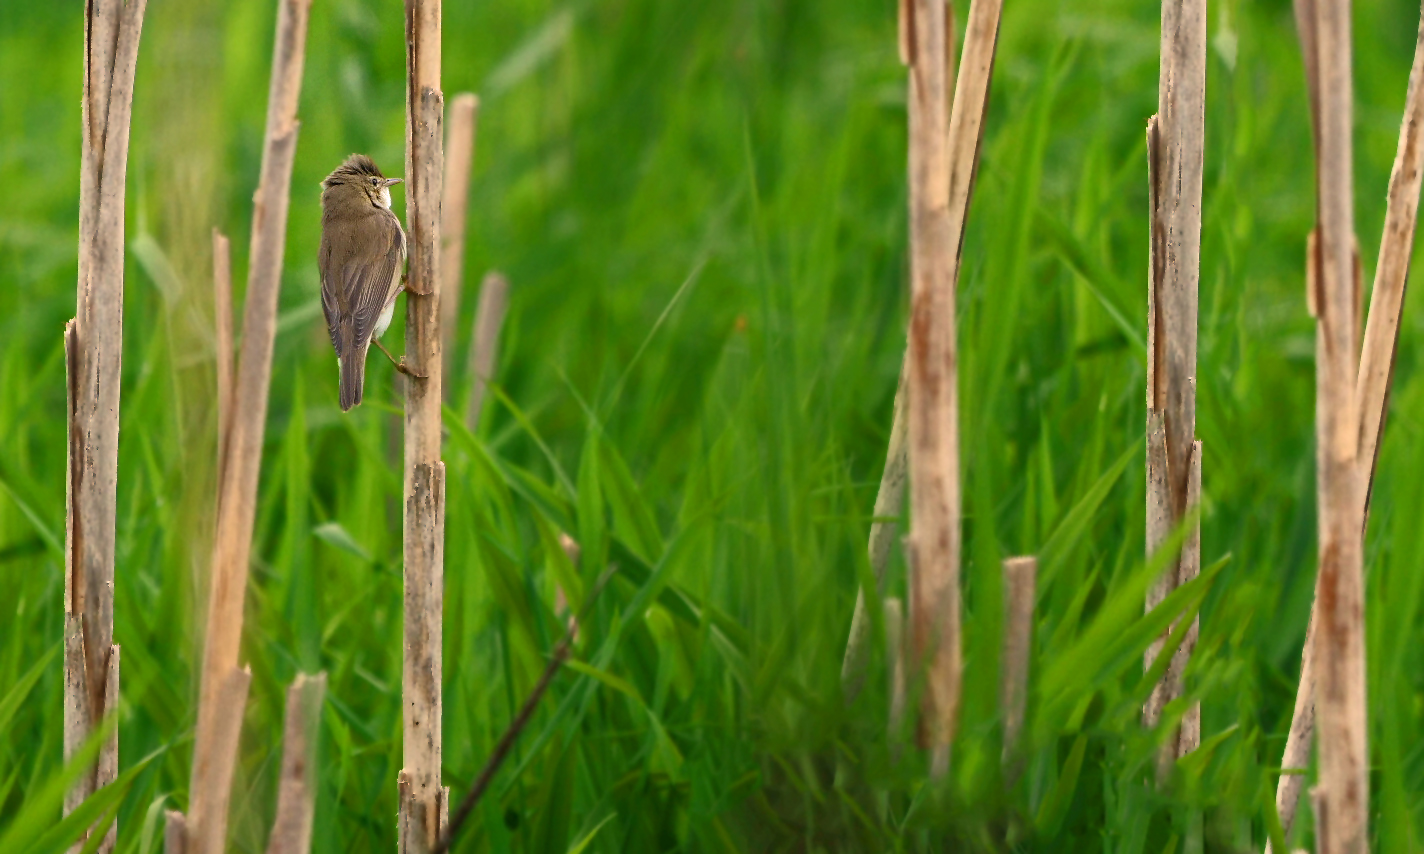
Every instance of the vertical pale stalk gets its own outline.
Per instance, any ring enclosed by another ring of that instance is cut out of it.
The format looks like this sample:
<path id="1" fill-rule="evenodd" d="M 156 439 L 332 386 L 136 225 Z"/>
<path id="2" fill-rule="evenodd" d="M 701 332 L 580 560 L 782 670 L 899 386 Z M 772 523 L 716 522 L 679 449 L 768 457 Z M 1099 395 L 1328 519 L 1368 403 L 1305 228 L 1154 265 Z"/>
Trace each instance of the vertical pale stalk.
<path id="1" fill-rule="evenodd" d="M 459 304 L 462 290 L 468 193 L 474 149 L 479 100 L 473 93 L 460 93 L 451 102 L 445 154 L 445 172 L 443 186 L 441 237 L 441 331 L 444 374 L 450 375 L 455 333 L 458 324 Z M 444 393 L 448 398 L 449 386 L 444 386 Z"/>
<path id="2" fill-rule="evenodd" d="M 245 700 L 245 670 L 239 668 L 240 641 L 272 363 L 282 262 L 285 245 L 290 180 L 298 132 L 297 109 L 301 85 L 310 0 L 279 0 L 261 176 L 255 198 L 241 351 L 231 391 L 230 415 L 220 471 L 217 530 L 209 589 L 207 622 L 187 826 L 189 854 L 220 854 L 225 848 L 226 811 L 237 739 L 227 729 L 233 716 L 240 728 L 241 704 L 234 713 L 229 704 Z M 244 682 L 241 693 L 232 686 Z"/>
<path id="3" fill-rule="evenodd" d="M 1031 556 L 1007 558 L 1002 565 L 1005 599 L 1005 616 L 1000 688 L 1000 707 L 1004 718 L 1002 762 L 1011 777 L 1016 775 L 1018 744 L 1025 720 L 1036 586 L 1037 559 Z"/>
<path id="4" fill-rule="evenodd" d="M 900 378 L 894 400 L 892 424 L 886 455 L 886 459 L 876 498 L 868 544 L 869 562 L 878 588 L 883 590 L 886 569 L 897 529 L 896 521 L 903 509 L 907 474 L 906 383 L 907 364 L 902 363 Z M 844 699 L 847 705 L 854 701 L 864 684 L 871 624 L 866 614 L 865 594 L 862 589 L 858 594 L 843 662 L 841 680 Z"/>
<path id="5" fill-rule="evenodd" d="M 883 612 L 886 629 L 886 649 L 888 684 L 887 740 L 891 746 L 892 759 L 898 759 L 901 743 L 904 736 L 907 685 L 905 645 L 905 616 L 901 599 L 891 597 L 883 600 Z"/>
<path id="6" fill-rule="evenodd" d="M 1159 111 L 1148 123 L 1150 230 L 1148 310 L 1147 453 L 1147 555 L 1152 556 L 1197 501 L 1192 488 L 1194 472 L 1199 472 L 1199 444 L 1195 440 L 1197 333 L 1203 169 L 1206 54 L 1206 0 L 1163 0 L 1159 68 Z M 1163 708 L 1183 692 L 1185 670 L 1197 637 L 1194 624 L 1144 705 L 1143 719 L 1149 728 L 1159 724 Z M 1196 575 L 1200 564 L 1199 521 L 1175 559 L 1147 592 L 1146 608 L 1150 611 L 1178 586 Z M 1166 737 L 1157 762 L 1158 780 L 1165 780 L 1175 760 L 1199 742 L 1199 707 L 1195 705 Z M 1150 668 L 1171 629 L 1148 648 L 1143 667 Z"/>
<path id="7" fill-rule="evenodd" d="M 1388 188 L 1386 215 L 1355 390 L 1359 416 L 1359 449 L 1357 461 L 1363 483 L 1357 490 L 1361 531 L 1367 527 L 1369 491 L 1375 473 L 1385 419 L 1420 200 L 1421 178 L 1424 174 L 1424 50 L 1424 7 L 1421 16 L 1396 155 Z M 1307 635 L 1298 689 L 1286 747 L 1281 764 L 1283 769 L 1304 771 L 1309 762 L 1309 750 L 1315 722 L 1316 628 L 1320 605 L 1319 579 Z M 1287 837 L 1292 827 L 1304 781 L 1303 773 L 1283 774 L 1278 784 L 1276 803 Z M 1317 301 L 1314 260 L 1316 252 L 1314 237 L 1308 257 L 1308 295 L 1314 315 Z M 1315 63 L 1315 44 L 1302 21 L 1302 39 L 1309 63 Z M 1309 77 L 1313 107 L 1316 102 L 1314 75 Z"/>
<path id="8" fill-rule="evenodd" d="M 959 563 L 961 550 L 961 499 L 958 448 L 957 361 L 955 337 L 955 288 L 990 84 L 1002 3 L 998 0 L 974 0 L 970 8 L 961 67 L 951 113 L 947 116 L 947 38 L 950 28 L 943 0 L 906 0 L 902 5 L 902 58 L 909 67 L 911 271 L 912 286 L 908 386 L 908 419 L 912 521 L 910 540 L 912 572 L 910 632 L 915 664 L 927 672 L 919 727 L 920 745 L 932 751 L 932 773 L 947 772 L 949 752 L 959 713 L 961 674 Z"/>
<path id="9" fill-rule="evenodd" d="M 1368 779 L 1367 775 L 1361 507 L 1364 480 L 1359 458 L 1360 423 L 1355 394 L 1359 337 L 1357 260 L 1355 252 L 1352 173 L 1350 4 L 1342 0 L 1300 0 L 1296 5 L 1314 104 L 1314 124 L 1317 158 L 1317 222 L 1313 256 L 1307 262 L 1315 267 L 1314 301 L 1317 312 L 1317 426 L 1319 514 L 1318 618 L 1315 625 L 1317 739 L 1320 761 L 1320 786 L 1329 821 L 1319 836 L 1323 849 L 1339 854 L 1359 854 L 1367 849 Z"/>
<path id="10" fill-rule="evenodd" d="M 306 854 L 310 852 L 317 769 L 317 749 L 320 731 L 320 715 L 326 687 L 326 673 L 310 677 L 300 673 L 288 690 L 283 735 L 283 755 L 276 815 L 266 854 Z"/>
<path id="11" fill-rule="evenodd" d="M 484 277 L 472 333 L 468 365 L 468 372 L 471 379 L 472 389 L 466 412 L 466 425 L 472 432 L 477 430 L 488 383 L 492 377 L 497 359 L 500 336 L 508 304 L 509 283 L 504 275 L 496 271 L 491 271 Z"/>
<path id="12" fill-rule="evenodd" d="M 118 649 L 113 643 L 113 589 L 124 278 L 126 178 L 134 79 L 146 0 L 90 0 L 85 9 L 84 75 L 81 108 L 81 160 L 76 317 L 66 328 L 68 458 L 66 475 L 65 674 L 64 752 L 66 759 L 83 744 L 102 717 L 115 711 L 118 685 L 109 686 L 110 675 L 117 681 Z M 85 772 L 66 795 L 63 812 L 68 813 L 94 791 L 112 781 L 117 768 L 117 731 L 92 768 Z M 105 854 L 113 849 L 112 838 L 106 838 L 97 849 Z"/>
<path id="13" fill-rule="evenodd" d="M 216 366 L 216 374 L 218 429 L 218 471 L 222 472 L 226 466 L 226 445 L 232 413 L 234 337 L 232 303 L 230 240 L 215 227 L 212 232 Z"/>
<path id="14" fill-rule="evenodd" d="M 445 468 L 441 459 L 440 206 L 443 163 L 441 127 L 445 104 L 441 88 L 441 0 L 405 0 L 405 29 L 407 48 L 407 225 L 410 247 L 407 293 L 406 349 L 413 374 L 406 382 L 405 433 L 403 734 L 403 767 L 399 777 L 400 798 L 399 849 L 403 854 L 428 851 L 438 842 L 445 795 L 441 785 L 441 636 L 445 487 Z"/>

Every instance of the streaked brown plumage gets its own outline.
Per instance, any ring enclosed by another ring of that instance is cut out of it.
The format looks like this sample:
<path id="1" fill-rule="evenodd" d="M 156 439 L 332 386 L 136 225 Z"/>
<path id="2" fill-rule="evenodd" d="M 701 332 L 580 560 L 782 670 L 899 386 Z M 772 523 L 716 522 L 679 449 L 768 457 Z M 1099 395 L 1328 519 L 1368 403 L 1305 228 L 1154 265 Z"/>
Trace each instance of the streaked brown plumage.
<path id="1" fill-rule="evenodd" d="M 406 256 L 406 239 L 399 220 L 390 209 L 390 185 L 401 182 L 400 178 L 386 179 L 368 156 L 354 153 L 322 182 L 322 235 L 318 258 L 323 309 L 338 362 L 340 376 L 339 399 L 343 412 L 362 402 L 365 364 L 369 344 L 383 333 L 391 322 L 395 300 L 402 289 L 402 271 Z"/>

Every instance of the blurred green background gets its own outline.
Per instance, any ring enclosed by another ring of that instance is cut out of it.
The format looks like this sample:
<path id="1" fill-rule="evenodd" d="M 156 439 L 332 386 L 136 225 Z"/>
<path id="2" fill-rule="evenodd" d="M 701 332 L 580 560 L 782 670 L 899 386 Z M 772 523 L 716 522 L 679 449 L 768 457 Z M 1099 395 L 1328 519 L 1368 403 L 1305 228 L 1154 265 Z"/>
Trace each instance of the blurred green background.
<path id="1" fill-rule="evenodd" d="M 869 688 L 847 709 L 837 681 L 889 427 L 906 321 L 905 76 L 897 58 L 894 2 L 605 0 L 444 4 L 444 91 L 482 96 L 451 404 L 460 412 L 471 385 L 463 363 L 481 274 L 500 268 L 513 284 L 496 386 L 475 434 L 449 424 L 444 675 L 445 780 L 458 800 L 536 679 L 562 630 L 553 610 L 556 577 L 578 595 L 610 560 L 620 568 L 584 623 L 575 667 L 558 677 L 457 851 L 1253 851 L 1265 842 L 1314 578 L 1313 327 L 1303 304 L 1303 242 L 1313 219 L 1313 165 L 1302 71 L 1289 2 L 1211 4 L 1197 426 L 1205 445 L 1203 553 L 1212 574 L 1188 688 L 1203 704 L 1203 745 L 1166 794 L 1148 783 L 1155 733 L 1142 731 L 1143 450 L 1146 235 L 1145 121 L 1157 102 L 1159 8 L 1155 3 L 1007 0 L 959 296 L 966 548 L 966 704 L 949 785 L 929 786 L 923 757 L 887 738 L 884 651 L 877 647 Z M 314 851 L 391 851 L 400 760 L 400 400 L 387 363 L 371 358 L 365 405 L 343 417 L 318 297 L 319 179 L 354 150 L 399 173 L 404 141 L 402 8 L 395 0 L 315 0 L 311 20 L 244 651 L 254 674 L 232 804 L 231 849 L 262 851 L 273 813 L 285 687 L 298 671 L 328 671 Z M 122 768 L 140 767 L 120 809 L 122 853 L 156 851 L 162 808 L 186 808 L 206 567 L 212 538 L 215 438 L 210 228 L 231 234 L 240 295 L 262 142 L 275 2 L 150 2 L 141 45 L 130 162 L 115 637 L 123 648 Z M 0 437 L 0 835 L 21 816 L 58 816 L 43 787 L 59 771 L 65 450 L 61 329 L 75 305 L 82 3 L 5 3 L 0 15 Z M 1378 851 L 1415 850 L 1424 818 L 1424 648 L 1416 642 L 1424 593 L 1424 400 L 1418 299 L 1407 305 L 1367 547 L 1373 830 Z M 1357 224 L 1368 280 L 1372 275 L 1418 16 L 1410 3 L 1355 4 Z M 999 773 L 1000 557 L 1042 555 L 1025 770 L 1016 782 Z M 579 567 L 560 559 L 560 529 L 585 544 Z M 887 590 L 904 595 L 903 565 L 897 554 Z M 401 352 L 401 322 L 385 339 Z"/>

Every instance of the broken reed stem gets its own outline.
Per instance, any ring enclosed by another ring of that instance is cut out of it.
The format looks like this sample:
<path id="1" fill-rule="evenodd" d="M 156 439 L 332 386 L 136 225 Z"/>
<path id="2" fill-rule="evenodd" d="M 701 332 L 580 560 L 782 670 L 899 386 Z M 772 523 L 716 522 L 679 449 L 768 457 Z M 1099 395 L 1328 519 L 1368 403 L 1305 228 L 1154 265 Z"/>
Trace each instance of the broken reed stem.
<path id="1" fill-rule="evenodd" d="M 441 783 L 443 553 L 444 541 L 445 468 L 441 458 L 442 365 L 440 319 L 440 208 L 443 170 L 442 133 L 445 100 L 441 91 L 441 0 L 405 0 L 405 30 L 407 50 L 407 141 L 406 152 L 407 230 L 410 246 L 406 304 L 406 357 L 415 376 L 407 378 L 405 415 L 404 598 L 403 717 L 403 766 L 400 776 L 399 850 L 404 854 L 429 851 L 440 837 L 445 793 Z"/>
<path id="2" fill-rule="evenodd" d="M 577 637 L 580 623 L 617 569 L 611 565 L 600 576 L 585 598 L 580 611 L 569 619 L 566 631 L 552 653 L 549 662 L 536 685 L 504 732 L 451 819 L 449 815 L 445 816 L 444 827 L 438 840 L 430 850 L 430 854 L 443 854 L 451 848 L 454 838 L 484 794 L 518 738 L 530 721 L 541 699 L 562 666 L 571 655 L 573 644 Z M 577 556 L 578 544 L 566 535 L 561 535 L 561 545 L 572 558 Z M 402 839 L 406 823 L 402 820 Z"/>
<path id="3" fill-rule="evenodd" d="M 495 369 L 502 326 L 507 311 L 509 282 L 499 271 L 491 271 L 483 278 L 470 346 L 468 368 L 472 389 L 466 412 L 466 425 L 471 432 L 477 431 L 487 387 Z"/>
<path id="4" fill-rule="evenodd" d="M 1360 422 L 1358 462 L 1363 482 L 1359 520 L 1362 537 L 1367 526 L 1369 493 L 1376 469 L 1386 413 L 1417 220 L 1424 161 L 1424 39 L 1424 6 L 1421 16 L 1396 155 L 1388 187 L 1387 208 L 1355 390 Z M 1276 803 L 1286 835 L 1290 833 L 1303 787 L 1315 721 L 1316 627 L 1321 589 L 1318 582 L 1304 649 L 1301 673 L 1282 768 L 1303 773 L 1283 774 L 1278 784 Z M 1308 255 L 1308 296 L 1315 305 L 1314 243 Z M 1314 48 L 1308 31 L 1301 29 L 1308 62 L 1314 62 Z M 1314 76 L 1309 76 L 1314 105 Z"/>
<path id="5" fill-rule="evenodd" d="M 187 851 L 220 854 L 226 851 L 226 833 L 232 776 L 236 767 L 242 722 L 251 679 L 250 670 L 244 667 L 230 669 L 214 696 L 215 709 L 210 718 L 208 763 L 202 790 L 194 789 L 190 797 Z"/>
<path id="6" fill-rule="evenodd" d="M 231 758 L 225 753 L 235 750 L 236 739 L 226 740 L 220 728 L 230 711 L 223 693 L 244 672 L 238 669 L 241 632 L 269 391 L 292 168 L 299 126 L 297 119 L 310 0 L 279 0 L 261 176 L 255 197 L 242 341 L 229 408 L 230 416 L 220 470 L 217 529 L 209 587 L 208 610 L 188 817 L 188 854 L 220 854 L 225 848 L 226 807 L 231 784 Z M 235 712 L 240 724 L 241 706 Z"/>
<path id="7" fill-rule="evenodd" d="M 186 820 L 183 813 L 169 809 L 165 814 L 164 843 L 163 854 L 185 854 L 187 837 Z"/>
<path id="8" fill-rule="evenodd" d="M 961 546 L 961 497 L 959 477 L 955 295 L 964 230 L 972 192 L 998 34 L 1001 0 L 975 0 L 971 5 L 952 111 L 946 115 L 948 13 L 943 0 L 903 0 L 902 58 L 909 67 L 911 268 L 912 290 L 908 385 L 908 420 L 912 521 L 910 544 L 913 565 L 910 627 L 915 666 L 927 671 L 919 728 L 919 745 L 932 751 L 932 772 L 944 773 L 959 711 L 961 674 L 959 566 Z"/>
<path id="9" fill-rule="evenodd" d="M 1424 91 L 1424 4 L 1421 4 L 1421 15 L 1398 146 L 1388 188 L 1386 216 L 1372 291 L 1356 388 L 1360 419 L 1360 464 L 1367 472 L 1364 498 L 1366 515 L 1383 430 L 1416 227 L 1424 165 Z"/>
<path id="10" fill-rule="evenodd" d="M 146 0 L 93 0 L 86 5 L 83 91 L 81 105 L 81 160 L 76 318 L 65 329 L 68 447 L 66 477 L 65 620 L 66 644 L 74 643 L 75 654 L 65 656 L 64 753 L 66 760 L 85 742 L 101 718 L 116 711 L 118 663 L 118 647 L 113 644 L 113 586 L 124 279 L 126 180 L 134 80 Z M 66 795 L 63 811 L 66 815 L 94 791 L 113 781 L 117 768 L 117 734 L 115 730 L 92 769 L 86 770 Z M 113 849 L 112 830 L 97 849 L 104 854 Z"/>
<path id="11" fill-rule="evenodd" d="M 215 227 L 212 234 L 214 283 L 217 410 L 218 471 L 222 472 L 226 466 L 226 446 L 232 414 L 232 398 L 234 339 L 232 304 L 230 240 Z"/>
<path id="12" fill-rule="evenodd" d="M 1149 119 L 1147 134 L 1150 218 L 1148 314 L 1146 552 L 1150 558 L 1199 500 L 1200 443 L 1195 441 L 1197 335 L 1203 169 L 1206 48 L 1206 0 L 1165 0 L 1162 4 L 1158 114 Z M 1165 706 L 1178 698 L 1184 687 L 1184 674 L 1198 633 L 1195 622 L 1172 657 L 1166 673 L 1148 697 L 1143 710 L 1144 726 L 1157 727 Z M 1150 612 L 1176 588 L 1197 575 L 1200 565 L 1200 522 L 1196 522 L 1178 556 L 1148 590 L 1145 607 Z M 1167 735 L 1158 755 L 1156 771 L 1159 784 L 1166 781 L 1175 760 L 1199 744 L 1200 710 L 1196 704 Z M 1143 669 L 1150 669 L 1172 627 L 1146 650 Z"/>
<path id="13" fill-rule="evenodd" d="M 1002 565 L 1005 612 L 1004 633 L 1000 689 L 1000 708 L 1004 719 L 1002 762 L 1010 779 L 1017 776 L 1018 744 L 1025 719 L 1036 587 L 1037 557 L 1027 556 L 1007 558 Z"/>
<path id="14" fill-rule="evenodd" d="M 314 676 L 299 674 L 288 690 L 283 735 L 283 754 L 276 815 L 266 854 L 309 854 L 316 789 L 317 753 L 320 731 L 320 717 L 326 686 L 326 674 L 322 672 Z"/>
<path id="15" fill-rule="evenodd" d="M 454 351 L 454 338 L 458 320 L 464 265 L 466 221 L 479 100 L 473 93 L 460 93 L 450 103 L 450 114 L 445 151 L 445 172 L 443 186 L 441 237 L 441 320 L 442 350 L 444 357 L 443 372 L 448 376 L 451 372 L 450 358 Z M 444 394 L 448 396 L 450 386 L 444 386 Z"/>
<path id="16" fill-rule="evenodd" d="M 1314 124 L 1317 159 L 1317 224 L 1311 257 L 1317 322 L 1317 439 L 1320 545 L 1317 590 L 1320 611 L 1315 630 L 1317 733 L 1323 801 L 1330 818 L 1321 844 L 1337 854 L 1359 854 L 1367 849 L 1368 778 L 1367 774 L 1361 513 L 1365 472 L 1360 463 L 1360 423 L 1355 394 L 1359 332 L 1358 278 L 1353 220 L 1350 11 L 1348 1 L 1298 0 L 1296 8 L 1315 105 Z"/>
<path id="17" fill-rule="evenodd" d="M 886 569 L 893 544 L 896 540 L 897 520 L 903 510 L 907 472 L 906 385 L 907 361 L 903 361 L 893 407 L 893 416 L 885 463 L 875 502 L 868 544 L 869 562 L 878 590 L 883 590 Z M 847 705 L 853 702 L 863 686 L 869 649 L 871 623 L 866 614 L 865 590 L 859 590 L 843 661 L 841 680 L 844 699 Z"/>

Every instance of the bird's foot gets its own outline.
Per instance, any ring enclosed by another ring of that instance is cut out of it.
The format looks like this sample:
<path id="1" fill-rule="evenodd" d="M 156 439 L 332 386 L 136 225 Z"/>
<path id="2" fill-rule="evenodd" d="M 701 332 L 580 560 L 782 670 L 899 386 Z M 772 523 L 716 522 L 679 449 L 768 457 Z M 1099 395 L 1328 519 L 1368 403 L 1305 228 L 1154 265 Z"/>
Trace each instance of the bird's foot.
<path id="1" fill-rule="evenodd" d="M 427 375 L 419 373 L 406 364 L 404 358 L 396 359 L 376 338 L 371 341 L 392 363 L 398 372 L 417 379 L 428 379 Z"/>

